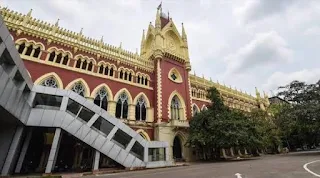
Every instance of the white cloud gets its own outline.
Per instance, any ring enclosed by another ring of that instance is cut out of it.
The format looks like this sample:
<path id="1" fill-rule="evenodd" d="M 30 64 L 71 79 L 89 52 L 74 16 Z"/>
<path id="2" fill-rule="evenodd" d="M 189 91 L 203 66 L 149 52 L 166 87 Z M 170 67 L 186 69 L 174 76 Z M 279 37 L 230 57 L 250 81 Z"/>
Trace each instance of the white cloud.
<path id="1" fill-rule="evenodd" d="M 257 21 L 276 14 L 285 10 L 289 6 L 296 0 L 247 0 L 242 6 L 234 8 L 233 13 L 238 16 L 240 16 L 241 20 L 242 23 L 246 24 L 250 22 Z"/>
<path id="2" fill-rule="evenodd" d="M 286 73 L 282 72 L 276 72 L 274 73 L 268 78 L 266 83 L 264 85 L 263 83 L 263 88 L 269 91 L 270 90 L 274 90 L 281 86 L 288 84 L 293 81 L 295 80 L 302 81 L 309 83 L 314 83 L 320 80 L 320 68 L 316 68 L 312 69 L 305 69 L 298 71 Z"/>
<path id="3" fill-rule="evenodd" d="M 305 30 L 303 34 L 309 36 L 313 36 L 313 35 L 317 36 L 320 35 L 320 27 L 318 26 L 314 27 L 312 27 Z"/>
<path id="4" fill-rule="evenodd" d="M 236 52 L 226 57 L 227 67 L 227 74 L 241 73 L 259 66 L 264 67 L 267 65 L 277 64 L 288 61 L 292 58 L 293 52 L 292 50 L 288 48 L 287 43 L 277 32 L 271 30 L 271 32 L 256 34 L 253 40 L 240 49 Z"/>

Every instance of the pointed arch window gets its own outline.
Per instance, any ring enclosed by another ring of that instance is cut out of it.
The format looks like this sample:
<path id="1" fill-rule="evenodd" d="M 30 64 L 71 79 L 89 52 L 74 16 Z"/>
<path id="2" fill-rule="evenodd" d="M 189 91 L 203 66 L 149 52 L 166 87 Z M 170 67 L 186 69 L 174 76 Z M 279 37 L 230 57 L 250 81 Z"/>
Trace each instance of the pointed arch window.
<path id="1" fill-rule="evenodd" d="M 33 45 L 29 45 L 25 54 L 25 55 L 30 56 L 33 50 Z"/>
<path id="2" fill-rule="evenodd" d="M 94 102 L 96 105 L 106 110 L 107 112 L 108 106 L 108 93 L 106 88 L 104 87 L 102 88 L 97 92 Z"/>
<path id="3" fill-rule="evenodd" d="M 81 66 L 81 59 L 78 59 L 76 63 L 76 68 L 80 68 Z"/>
<path id="4" fill-rule="evenodd" d="M 85 93 L 85 88 L 81 82 L 78 82 L 74 84 L 71 90 L 80 95 L 84 97 Z"/>
<path id="5" fill-rule="evenodd" d="M 140 96 L 137 101 L 135 111 L 135 116 L 136 120 L 141 121 L 145 121 L 146 119 L 146 104 L 145 100 L 143 96 Z"/>
<path id="6" fill-rule="evenodd" d="M 91 60 L 88 65 L 88 71 L 92 71 L 93 66 L 93 62 Z"/>
<path id="7" fill-rule="evenodd" d="M 119 97 L 117 102 L 116 109 L 116 117 L 119 118 L 124 119 L 122 118 L 126 119 L 128 115 L 128 97 L 126 93 L 124 92 L 122 92 Z"/>
<path id="8" fill-rule="evenodd" d="M 176 95 L 172 98 L 171 103 L 171 119 L 175 119 L 179 120 L 180 118 L 180 101 L 179 99 Z"/>
<path id="9" fill-rule="evenodd" d="M 51 62 L 53 62 L 56 54 L 55 54 L 54 50 L 53 52 L 51 52 L 48 60 Z"/>
<path id="10" fill-rule="evenodd" d="M 82 69 L 86 70 L 87 66 L 87 61 L 85 59 L 84 62 L 82 64 Z"/>
<path id="11" fill-rule="evenodd" d="M 103 74 L 103 70 L 104 68 L 101 64 L 99 67 L 99 74 Z"/>
<path id="12" fill-rule="evenodd" d="M 109 74 L 109 76 L 113 76 L 113 72 L 114 72 L 113 68 L 111 67 Z"/>
<path id="13" fill-rule="evenodd" d="M 65 65 L 67 65 L 69 60 L 69 58 L 67 54 L 63 59 L 63 60 L 62 64 Z"/>
<path id="14" fill-rule="evenodd" d="M 56 79 L 54 77 L 50 77 L 46 79 L 40 84 L 43 86 L 55 88 L 58 88 L 58 85 Z"/>
<path id="15" fill-rule="evenodd" d="M 26 46 L 25 43 L 23 43 L 19 46 L 18 51 L 21 55 L 22 54 Z"/>
<path id="16" fill-rule="evenodd" d="M 62 54 L 60 54 L 62 53 L 58 54 L 55 62 L 59 64 L 60 64 L 62 58 Z"/>
<path id="17" fill-rule="evenodd" d="M 33 57 L 38 58 L 40 54 L 41 49 L 40 48 L 39 46 L 38 48 L 36 48 L 34 53 L 33 56 Z"/>
<path id="18" fill-rule="evenodd" d="M 109 75 L 108 74 L 109 69 L 107 65 L 104 72 L 105 75 Z"/>

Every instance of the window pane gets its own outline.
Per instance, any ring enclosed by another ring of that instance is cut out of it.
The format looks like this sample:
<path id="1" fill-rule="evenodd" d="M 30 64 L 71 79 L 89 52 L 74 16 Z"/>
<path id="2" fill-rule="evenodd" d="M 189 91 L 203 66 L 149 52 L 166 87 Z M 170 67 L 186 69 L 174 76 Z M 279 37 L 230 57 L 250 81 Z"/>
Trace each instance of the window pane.
<path id="1" fill-rule="evenodd" d="M 97 129 L 104 133 L 106 137 L 109 133 L 110 133 L 114 126 L 114 125 L 110 123 L 110 122 L 101 117 L 99 117 L 94 123 L 92 126 L 93 127 L 96 129 Z"/>
<path id="2" fill-rule="evenodd" d="M 165 161 L 165 148 L 149 148 L 148 160 L 151 161 Z"/>
<path id="3" fill-rule="evenodd" d="M 113 136 L 112 140 L 120 146 L 124 148 L 126 148 L 130 141 L 131 141 L 132 137 L 131 137 L 126 133 L 119 129 L 118 129 L 114 136 Z"/>
<path id="4" fill-rule="evenodd" d="M 73 100 L 71 99 L 68 100 L 67 111 L 68 111 L 74 115 L 75 116 L 76 116 L 78 112 L 81 107 L 81 105 Z"/>
<path id="5" fill-rule="evenodd" d="M 95 113 L 87 108 L 85 107 L 83 107 L 80 112 L 78 116 L 78 117 L 87 122 L 92 118 Z"/>
<path id="6" fill-rule="evenodd" d="M 143 161 L 144 153 L 144 148 L 140 143 L 136 141 L 132 148 L 130 152 L 133 154 L 138 158 Z"/>
<path id="7" fill-rule="evenodd" d="M 38 108 L 42 108 L 55 109 L 59 110 L 61 105 L 62 99 L 64 97 L 60 96 L 57 96 L 45 94 L 37 93 L 35 97 L 34 107 Z"/>

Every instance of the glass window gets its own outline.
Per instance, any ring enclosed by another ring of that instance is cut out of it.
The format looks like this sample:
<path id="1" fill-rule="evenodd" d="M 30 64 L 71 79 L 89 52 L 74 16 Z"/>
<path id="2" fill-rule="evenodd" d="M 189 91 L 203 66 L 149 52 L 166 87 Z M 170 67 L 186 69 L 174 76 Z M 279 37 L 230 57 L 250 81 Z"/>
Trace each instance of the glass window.
<path id="1" fill-rule="evenodd" d="M 114 136 L 113 136 L 112 140 L 120 146 L 124 148 L 126 148 L 130 141 L 131 141 L 132 137 L 128 135 L 128 134 L 123 131 L 119 129 L 118 129 Z"/>
<path id="2" fill-rule="evenodd" d="M 140 143 L 136 141 L 133 146 L 130 152 L 136 156 L 138 158 L 143 161 L 144 153 L 144 148 Z"/>
<path id="3" fill-rule="evenodd" d="M 55 88 L 58 88 L 58 86 L 57 82 L 54 77 L 50 77 L 46 79 L 40 84 L 43 86 Z"/>
<path id="4" fill-rule="evenodd" d="M 67 107 L 67 111 L 75 116 L 77 115 L 81 107 L 81 105 L 73 100 L 71 99 L 69 99 L 68 102 Z"/>
<path id="5" fill-rule="evenodd" d="M 78 117 L 87 122 L 92 118 L 95 113 L 87 108 L 86 107 L 82 107 L 82 108 L 78 116 Z"/>
<path id="6" fill-rule="evenodd" d="M 101 117 L 99 117 L 94 123 L 92 126 L 94 128 L 99 130 L 100 131 L 105 134 L 106 137 L 109 133 L 110 133 L 114 126 L 114 125 L 110 123 L 110 122 L 105 119 Z"/>
<path id="7" fill-rule="evenodd" d="M 165 161 L 166 159 L 165 160 L 166 155 L 165 152 L 165 148 L 149 148 L 148 153 L 148 160 L 151 161 Z"/>
<path id="8" fill-rule="evenodd" d="M 64 97 L 60 96 L 49 95 L 47 94 L 37 93 L 35 97 L 34 106 L 35 108 L 39 108 L 54 109 L 59 110 L 61 105 L 62 99 Z"/>

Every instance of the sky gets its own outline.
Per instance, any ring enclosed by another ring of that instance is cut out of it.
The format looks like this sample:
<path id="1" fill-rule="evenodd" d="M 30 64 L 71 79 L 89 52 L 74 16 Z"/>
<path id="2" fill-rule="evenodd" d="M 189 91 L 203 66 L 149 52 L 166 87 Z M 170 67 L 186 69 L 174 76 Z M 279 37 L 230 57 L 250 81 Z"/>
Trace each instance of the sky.
<path id="1" fill-rule="evenodd" d="M 188 37 L 189 52 L 192 68 L 191 72 L 204 77 L 239 90 L 254 94 L 255 88 L 273 95 L 278 87 L 285 85 L 294 80 L 304 81 L 312 84 L 320 79 L 320 27 L 320 0 L 162 0 L 163 12 L 168 13 L 181 33 L 181 23 L 183 23 Z M 133 52 L 139 50 L 143 29 L 147 29 L 149 22 L 154 24 L 157 7 L 161 1 L 155 0 L 20 0 L 0 0 L 0 5 L 25 14 L 32 8 L 32 16 L 54 24 L 60 18 L 59 25 L 60 26 L 79 33 L 82 27 L 84 35 L 97 39 L 104 38 L 104 42 L 117 46 L 121 43 L 123 48 Z"/>

